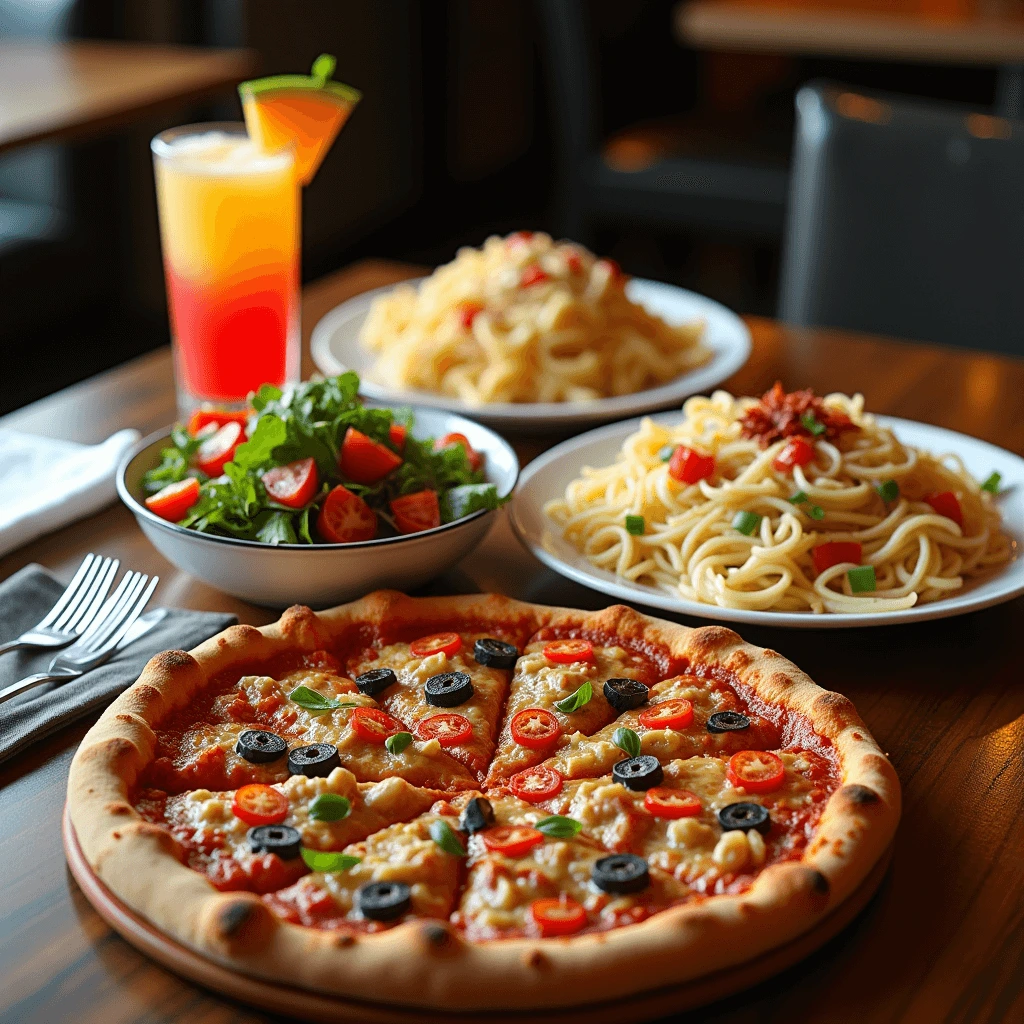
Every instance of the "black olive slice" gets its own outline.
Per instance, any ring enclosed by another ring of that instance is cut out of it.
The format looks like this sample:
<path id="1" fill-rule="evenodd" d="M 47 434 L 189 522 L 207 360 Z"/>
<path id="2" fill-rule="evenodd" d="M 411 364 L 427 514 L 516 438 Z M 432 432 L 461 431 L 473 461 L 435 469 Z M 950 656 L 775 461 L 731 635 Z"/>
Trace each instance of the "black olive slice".
<path id="1" fill-rule="evenodd" d="M 318 743 L 295 748 L 288 755 L 288 767 L 292 774 L 310 777 L 326 777 L 336 768 L 340 766 L 340 759 L 337 746 L 327 743 Z"/>
<path id="2" fill-rule="evenodd" d="M 519 656 L 519 650 L 512 645 L 493 638 L 483 638 L 476 641 L 474 647 L 474 657 L 479 664 L 498 669 L 513 669 Z"/>
<path id="3" fill-rule="evenodd" d="M 276 854 L 283 860 L 295 859 L 300 856 L 301 848 L 301 835 L 298 830 L 290 826 L 277 824 L 253 827 L 248 831 L 247 836 L 251 850 L 255 854 L 265 854 L 272 853 Z"/>
<path id="4" fill-rule="evenodd" d="M 407 912 L 411 905 L 411 890 L 407 884 L 399 882 L 374 882 L 363 885 L 355 892 L 355 903 L 363 917 L 371 920 L 384 921 L 393 920 Z"/>
<path id="5" fill-rule="evenodd" d="M 460 817 L 459 829 L 471 835 L 495 825 L 495 816 L 492 804 L 484 797 L 474 797 L 467 804 Z"/>
<path id="6" fill-rule="evenodd" d="M 470 675 L 462 672 L 446 672 L 429 678 L 426 682 L 424 688 L 427 703 L 433 706 L 449 708 L 465 704 L 475 693 Z"/>
<path id="7" fill-rule="evenodd" d="M 365 695 L 375 697 L 389 687 L 397 683 L 397 676 L 391 668 L 377 668 L 368 671 L 355 678 L 355 682 L 359 691 Z"/>
<path id="8" fill-rule="evenodd" d="M 637 708 L 647 702 L 649 694 L 649 688 L 638 680 L 627 678 L 612 678 L 605 681 L 603 689 L 604 695 L 610 705 L 619 713 Z"/>
<path id="9" fill-rule="evenodd" d="M 750 718 L 741 713 L 733 711 L 723 711 L 710 714 L 707 723 L 707 731 L 713 733 L 721 733 L 746 730 L 752 724 Z"/>
<path id="10" fill-rule="evenodd" d="M 242 732 L 236 741 L 235 750 L 241 757 L 253 764 L 262 764 L 271 762 L 281 757 L 287 750 L 287 743 L 283 738 L 269 731 L 250 729 Z"/>
<path id="11" fill-rule="evenodd" d="M 634 854 L 622 853 L 603 857 L 594 863 L 592 871 L 592 881 L 602 891 L 613 894 L 624 894 L 637 892 L 646 888 L 650 882 L 648 865 L 645 859 Z"/>
<path id="12" fill-rule="evenodd" d="M 763 834 L 769 832 L 772 824 L 769 811 L 761 805 L 749 802 L 738 802 L 726 806 L 718 811 L 717 816 L 719 823 L 724 831 L 739 830 L 743 831 L 756 830 Z"/>
<path id="13" fill-rule="evenodd" d="M 664 777 L 663 769 L 656 757 L 647 754 L 618 761 L 613 767 L 613 778 L 618 782 L 635 791 L 644 791 L 661 784 Z"/>

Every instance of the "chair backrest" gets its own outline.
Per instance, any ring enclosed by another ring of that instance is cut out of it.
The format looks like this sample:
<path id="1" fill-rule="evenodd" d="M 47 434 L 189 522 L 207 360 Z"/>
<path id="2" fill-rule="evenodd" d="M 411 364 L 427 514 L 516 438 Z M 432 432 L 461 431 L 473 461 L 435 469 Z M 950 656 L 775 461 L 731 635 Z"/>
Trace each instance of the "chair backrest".
<path id="1" fill-rule="evenodd" d="M 856 92 L 836 85 L 812 83 L 797 92 L 797 122 L 780 301 L 780 317 L 793 324 L 838 327 L 1024 355 L 1024 124 L 944 104 Z"/>

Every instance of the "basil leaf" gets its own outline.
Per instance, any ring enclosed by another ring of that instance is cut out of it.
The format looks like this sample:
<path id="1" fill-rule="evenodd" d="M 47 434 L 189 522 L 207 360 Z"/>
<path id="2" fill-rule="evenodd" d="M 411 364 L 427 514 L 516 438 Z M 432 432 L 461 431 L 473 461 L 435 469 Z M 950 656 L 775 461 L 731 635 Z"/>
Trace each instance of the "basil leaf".
<path id="1" fill-rule="evenodd" d="M 612 738 L 613 743 L 625 752 L 631 757 L 635 757 L 639 756 L 641 749 L 641 745 L 640 738 L 636 732 L 626 727 L 619 727 L 614 732 Z"/>
<path id="2" fill-rule="evenodd" d="M 429 830 L 432 840 L 445 852 L 456 857 L 466 857 L 466 851 L 459 839 L 446 821 L 439 819 L 431 823 Z"/>
<path id="3" fill-rule="evenodd" d="M 646 528 L 644 516 L 636 515 L 625 515 L 625 527 L 628 534 L 635 536 L 643 536 Z"/>
<path id="4" fill-rule="evenodd" d="M 995 495 L 999 493 L 999 486 L 1002 478 L 1000 472 L 994 471 L 990 475 L 981 486 L 981 489 Z"/>
<path id="5" fill-rule="evenodd" d="M 304 847 L 301 850 L 302 859 L 312 871 L 321 872 L 335 872 L 348 870 L 361 862 L 361 858 L 341 853 L 310 850 Z"/>
<path id="6" fill-rule="evenodd" d="M 404 732 L 398 732 L 387 737 L 385 741 L 385 746 L 389 753 L 396 756 L 401 754 L 409 745 L 413 739 L 412 733 Z"/>
<path id="7" fill-rule="evenodd" d="M 593 698 L 593 688 L 590 682 L 586 681 L 571 695 L 561 700 L 554 703 L 554 707 L 558 710 L 564 713 L 571 713 L 577 711 L 588 703 Z"/>
<path id="8" fill-rule="evenodd" d="M 817 437 L 825 433 L 827 428 L 819 422 L 813 413 L 808 412 L 801 416 L 800 422 L 811 434 Z"/>
<path id="9" fill-rule="evenodd" d="M 355 702 L 344 702 L 327 697 L 304 685 L 300 685 L 289 694 L 289 699 L 313 714 L 324 713 L 336 709 L 358 707 Z"/>
<path id="10" fill-rule="evenodd" d="M 554 838 L 572 838 L 580 833 L 582 826 L 581 822 L 575 819 L 558 815 L 551 815 L 536 823 L 535 827 L 547 836 Z"/>
<path id="11" fill-rule="evenodd" d="M 331 822 L 341 820 L 349 815 L 351 808 L 349 798 L 333 793 L 321 793 L 310 803 L 308 811 L 309 817 L 315 820 Z"/>

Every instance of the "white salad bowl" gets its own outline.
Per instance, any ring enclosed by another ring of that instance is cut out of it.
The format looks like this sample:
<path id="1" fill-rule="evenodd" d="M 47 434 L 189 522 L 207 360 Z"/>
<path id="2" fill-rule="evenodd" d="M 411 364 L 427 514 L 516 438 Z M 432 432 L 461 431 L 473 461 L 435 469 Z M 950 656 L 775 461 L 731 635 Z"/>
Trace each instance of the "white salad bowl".
<path id="1" fill-rule="evenodd" d="M 269 544 L 197 532 L 167 521 L 152 513 L 143 502 L 142 477 L 160 462 L 160 451 L 171 443 L 169 428 L 143 439 L 122 461 L 117 476 L 118 495 L 135 516 L 144 534 L 167 560 L 179 569 L 227 593 L 256 604 L 279 608 L 298 603 L 320 608 L 358 597 L 377 588 L 413 589 L 452 567 L 482 540 L 494 522 L 494 511 L 481 510 L 448 524 L 416 534 L 345 544 Z M 511 446 L 496 433 L 459 415 L 431 409 L 415 409 L 411 433 L 418 438 L 439 437 L 452 432 L 464 434 L 475 449 L 485 455 L 484 473 L 502 498 L 511 493 L 519 476 L 519 462 Z"/>

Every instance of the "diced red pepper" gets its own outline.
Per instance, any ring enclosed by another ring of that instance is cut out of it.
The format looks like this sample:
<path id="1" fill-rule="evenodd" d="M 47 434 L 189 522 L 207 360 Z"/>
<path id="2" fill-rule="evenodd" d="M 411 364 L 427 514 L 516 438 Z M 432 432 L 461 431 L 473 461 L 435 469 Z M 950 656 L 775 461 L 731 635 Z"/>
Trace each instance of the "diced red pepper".
<path id="1" fill-rule="evenodd" d="M 812 556 L 817 574 L 820 574 L 832 566 L 842 563 L 851 563 L 859 565 L 862 559 L 862 545 L 857 542 L 840 542 L 836 541 L 816 546 L 812 551 Z"/>
<path id="2" fill-rule="evenodd" d="M 959 501 L 952 491 L 934 493 L 926 496 L 924 500 L 940 515 L 950 519 L 963 529 L 963 515 Z"/>
<path id="3" fill-rule="evenodd" d="M 805 466 L 813 461 L 815 453 L 813 445 L 802 437 L 797 436 L 791 439 L 780 452 L 773 461 L 773 467 L 776 471 L 784 473 L 791 472 L 795 466 Z"/>
<path id="4" fill-rule="evenodd" d="M 694 484 L 713 475 L 715 469 L 716 461 L 714 455 L 706 455 L 695 450 L 684 446 L 679 446 L 674 451 L 669 462 L 668 474 L 678 481 L 687 484 Z"/>

